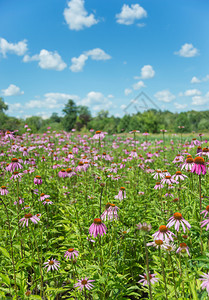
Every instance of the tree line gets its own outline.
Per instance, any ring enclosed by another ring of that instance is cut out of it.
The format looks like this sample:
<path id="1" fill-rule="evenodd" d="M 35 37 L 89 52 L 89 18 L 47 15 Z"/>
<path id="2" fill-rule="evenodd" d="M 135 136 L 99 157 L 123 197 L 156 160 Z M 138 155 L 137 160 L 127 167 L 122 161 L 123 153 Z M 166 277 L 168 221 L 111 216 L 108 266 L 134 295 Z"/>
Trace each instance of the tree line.
<path id="1" fill-rule="evenodd" d="M 46 131 L 49 126 L 53 130 L 60 131 L 64 130 L 69 132 L 73 129 L 84 132 L 91 129 L 105 131 L 111 134 L 114 133 L 128 132 L 135 129 L 141 132 L 159 133 L 161 129 L 165 129 L 171 132 L 187 132 L 198 131 L 205 132 L 209 130 L 209 110 L 203 111 L 194 111 L 194 110 L 178 113 L 173 113 L 167 110 L 161 111 L 155 109 L 151 109 L 131 115 L 127 114 L 122 117 L 117 117 L 110 115 L 108 111 L 104 110 L 99 111 L 96 116 L 92 116 L 91 112 L 87 106 L 77 106 L 75 102 L 70 98 L 62 111 L 63 116 L 59 116 L 55 111 L 49 118 L 45 120 L 38 116 L 33 116 L 25 119 L 25 120 L 9 116 L 5 113 L 8 109 L 8 105 L 4 102 L 3 98 L 0 98 L 0 130 L 19 130 L 19 134 L 24 132 L 24 126 L 26 123 L 33 133 L 42 133 Z M 179 129 L 179 126 L 184 126 L 184 128 Z"/>

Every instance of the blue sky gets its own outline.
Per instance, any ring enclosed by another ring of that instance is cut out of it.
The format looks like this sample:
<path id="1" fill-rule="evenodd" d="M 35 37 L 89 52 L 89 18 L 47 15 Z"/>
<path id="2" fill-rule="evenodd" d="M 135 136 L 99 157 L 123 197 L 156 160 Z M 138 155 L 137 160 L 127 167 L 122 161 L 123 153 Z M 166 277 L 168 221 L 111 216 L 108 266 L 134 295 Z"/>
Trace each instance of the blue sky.
<path id="1" fill-rule="evenodd" d="M 142 91 L 148 95 L 161 110 L 167 109 L 174 112 L 209 109 L 209 41 L 208 37 L 209 27 L 209 2 L 205 0 L 143 0 L 139 1 L 101 0 L 17 0 L 0 1 L 0 95 L 9 106 L 8 115 L 24 118 L 33 115 L 37 115 L 47 119 L 53 112 L 61 113 L 67 100 L 71 98 L 79 105 L 88 105 L 95 116 L 102 109 L 109 110 L 110 114 L 122 116 L 127 105 L 134 103 L 128 113 L 136 112 L 135 107 L 140 105 L 140 101 L 133 103 L 133 99 Z M 149 107 L 153 107 L 150 103 L 146 103 Z"/>

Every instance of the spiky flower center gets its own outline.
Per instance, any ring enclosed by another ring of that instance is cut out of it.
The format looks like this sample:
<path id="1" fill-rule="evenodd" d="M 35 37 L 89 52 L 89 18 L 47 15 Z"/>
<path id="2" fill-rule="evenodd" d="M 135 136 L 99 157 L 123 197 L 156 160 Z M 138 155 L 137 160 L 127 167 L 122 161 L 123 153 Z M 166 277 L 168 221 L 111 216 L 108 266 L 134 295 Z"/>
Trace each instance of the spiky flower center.
<path id="1" fill-rule="evenodd" d="M 52 260 L 50 260 L 49 263 L 49 265 L 54 265 L 54 261 Z"/>
<path id="2" fill-rule="evenodd" d="M 177 175 L 182 175 L 182 172 L 181 171 L 177 171 L 176 174 Z"/>
<path id="3" fill-rule="evenodd" d="M 187 161 L 185 162 L 190 164 L 194 162 L 194 160 L 190 157 L 189 157 L 185 160 Z"/>
<path id="4" fill-rule="evenodd" d="M 127 234 L 127 231 L 124 231 L 121 233 L 126 234 Z"/>
<path id="5" fill-rule="evenodd" d="M 156 185 L 160 185 L 160 182 L 156 182 Z"/>
<path id="6" fill-rule="evenodd" d="M 204 159 L 201 157 L 199 156 L 194 159 L 194 163 L 204 165 L 205 163 Z"/>
<path id="7" fill-rule="evenodd" d="M 150 274 L 149 273 L 149 278 L 152 279 L 152 275 Z M 144 277 L 147 281 L 147 276 L 145 275 L 144 276 Z"/>
<path id="8" fill-rule="evenodd" d="M 168 229 L 165 225 L 162 225 L 159 227 L 159 231 L 163 233 L 165 233 L 169 230 Z"/>
<path id="9" fill-rule="evenodd" d="M 16 158 L 12 158 L 12 162 L 18 162 L 18 159 Z"/>
<path id="10" fill-rule="evenodd" d="M 96 131 L 96 134 L 100 134 L 102 132 L 100 131 Z"/>
<path id="11" fill-rule="evenodd" d="M 124 191 L 125 189 L 125 187 L 120 187 L 120 190 Z"/>
<path id="12" fill-rule="evenodd" d="M 84 165 L 83 162 L 80 161 L 78 164 L 79 166 L 83 166 Z"/>
<path id="13" fill-rule="evenodd" d="M 72 171 L 72 169 L 71 168 L 67 168 L 66 171 L 67 173 L 71 173 Z"/>
<path id="14" fill-rule="evenodd" d="M 71 252 L 71 254 L 74 250 L 74 248 L 70 248 L 69 247 L 68 252 Z"/>
<path id="15" fill-rule="evenodd" d="M 42 176 L 38 175 L 34 177 L 37 179 L 41 179 L 41 177 Z"/>
<path id="16" fill-rule="evenodd" d="M 209 213 L 209 204 L 206 208 L 206 209 Z"/>
<path id="17" fill-rule="evenodd" d="M 180 243 L 180 247 L 182 248 L 186 248 L 187 246 L 187 244 L 185 243 Z"/>
<path id="18" fill-rule="evenodd" d="M 173 217 L 174 215 L 174 219 L 179 220 L 183 219 L 182 218 L 182 214 L 177 212 L 178 213 L 174 213 Z"/>
<path id="19" fill-rule="evenodd" d="M 169 176 L 165 176 L 165 179 L 171 179 L 171 176 L 167 175 Z"/>
<path id="20" fill-rule="evenodd" d="M 45 196 L 44 192 L 43 194 L 42 192 L 40 196 L 42 197 Z"/>
<path id="21" fill-rule="evenodd" d="M 30 213 L 26 214 L 25 215 L 25 219 L 30 219 L 32 216 L 32 214 Z"/>
<path id="22" fill-rule="evenodd" d="M 6 186 L 1 186 L 1 189 L 6 189 Z"/>
<path id="23" fill-rule="evenodd" d="M 209 149 L 207 148 L 203 148 L 202 151 L 205 152 L 209 152 Z"/>
<path id="24" fill-rule="evenodd" d="M 162 245 L 163 243 L 163 241 L 161 240 L 155 240 L 155 244 L 158 245 Z"/>
<path id="25" fill-rule="evenodd" d="M 101 219 L 99 218 L 95 218 L 94 220 L 94 224 L 99 225 L 102 223 Z"/>
<path id="26" fill-rule="evenodd" d="M 50 202 L 50 199 L 46 199 L 45 202 Z"/>
<path id="27" fill-rule="evenodd" d="M 65 171 L 65 169 L 60 169 L 62 170 L 60 171 L 64 173 Z"/>
<path id="28" fill-rule="evenodd" d="M 86 285 L 87 284 L 87 280 L 82 280 L 81 283 L 82 285 Z"/>

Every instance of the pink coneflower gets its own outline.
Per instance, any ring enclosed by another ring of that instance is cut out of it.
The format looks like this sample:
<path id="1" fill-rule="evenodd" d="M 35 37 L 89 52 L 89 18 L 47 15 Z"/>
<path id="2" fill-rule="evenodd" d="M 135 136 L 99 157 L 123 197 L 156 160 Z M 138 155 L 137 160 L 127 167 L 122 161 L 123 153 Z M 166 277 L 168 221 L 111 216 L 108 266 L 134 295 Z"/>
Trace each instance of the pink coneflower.
<path id="1" fill-rule="evenodd" d="M 201 222 L 201 227 L 203 227 L 207 225 L 206 230 L 206 232 L 209 228 L 209 218 L 206 219 Z"/>
<path id="2" fill-rule="evenodd" d="M 41 193 L 40 197 L 40 201 L 42 201 L 50 197 L 50 195 L 47 195 L 43 193 Z"/>
<path id="3" fill-rule="evenodd" d="M 176 252 L 176 253 L 180 253 L 184 254 L 186 251 L 187 253 L 190 257 L 189 248 L 186 243 L 180 243 L 180 245 Z"/>
<path id="4" fill-rule="evenodd" d="M 105 207 L 105 211 L 102 213 L 101 218 L 102 220 L 106 221 L 106 217 L 109 220 L 115 220 L 113 219 L 117 220 L 118 218 L 118 213 L 117 213 L 119 209 L 117 206 L 114 206 L 116 205 L 108 202 Z"/>
<path id="5" fill-rule="evenodd" d="M 185 226 L 186 224 L 186 226 L 190 231 L 191 225 L 187 222 L 189 221 L 187 221 L 183 218 L 181 213 L 176 212 L 168 221 L 170 222 L 167 225 L 168 228 L 172 227 L 175 223 L 175 230 L 178 231 L 179 231 L 180 225 L 182 226 L 184 232 L 186 231 Z"/>
<path id="6" fill-rule="evenodd" d="M 145 275 L 139 275 L 142 279 L 138 281 L 138 283 L 142 283 L 144 285 L 142 286 L 148 285 L 148 282 L 146 273 L 143 274 Z M 151 285 L 152 284 L 156 284 L 154 283 L 158 282 L 159 279 L 155 277 L 157 274 L 150 274 L 149 272 L 149 277 Z"/>
<path id="7" fill-rule="evenodd" d="M 185 168 L 188 172 L 188 170 L 192 170 L 193 164 L 194 166 L 194 161 L 191 156 L 187 156 L 187 158 L 185 162 L 181 165 L 181 169 L 183 170 Z"/>
<path id="8" fill-rule="evenodd" d="M 64 257 L 68 258 L 66 259 L 71 259 L 72 258 L 73 259 L 79 255 L 79 252 L 77 251 L 73 248 L 69 248 L 65 253 Z"/>
<path id="9" fill-rule="evenodd" d="M 19 204 L 20 204 L 24 203 L 24 199 L 19 198 Z M 16 201 L 14 201 L 14 205 L 17 205 L 18 202 Z"/>
<path id="10" fill-rule="evenodd" d="M 78 166 L 76 168 L 76 172 L 80 172 L 85 171 L 85 167 L 83 162 L 81 160 L 78 164 Z"/>
<path id="11" fill-rule="evenodd" d="M 177 181 L 180 180 L 178 181 L 182 181 L 186 178 L 189 178 L 185 175 L 181 173 L 183 172 L 180 171 L 177 171 L 175 175 L 174 175 L 171 177 Z"/>
<path id="12" fill-rule="evenodd" d="M 147 232 L 151 231 L 152 227 L 151 225 L 146 223 L 145 221 L 143 224 L 139 223 L 140 224 L 136 224 L 138 230 L 142 231 Z"/>
<path id="13" fill-rule="evenodd" d="M 50 205 L 54 203 L 49 199 L 45 199 L 47 200 L 43 201 L 43 205 L 47 205 L 45 204 Z"/>
<path id="14" fill-rule="evenodd" d="M 85 288 L 89 290 L 93 288 L 94 286 L 90 283 L 95 281 L 96 280 L 91 280 L 87 279 L 90 277 L 86 277 L 83 279 L 82 277 L 81 280 L 78 280 L 78 283 L 74 284 L 74 287 L 78 287 L 79 288 L 77 289 L 82 291 L 84 287 Z"/>
<path id="15" fill-rule="evenodd" d="M 43 182 L 41 176 L 37 175 L 34 179 L 34 184 L 37 185 L 41 185 Z"/>
<path id="16" fill-rule="evenodd" d="M 201 157 L 199 156 L 194 159 L 194 164 L 191 170 L 192 173 L 196 173 L 198 175 L 202 175 L 200 174 L 205 175 L 206 173 L 206 168 L 204 159 Z"/>
<path id="17" fill-rule="evenodd" d="M 166 184 L 165 183 L 169 185 L 171 185 L 173 183 L 179 183 L 177 181 L 170 176 L 165 176 L 161 181 L 162 184 Z"/>
<path id="18" fill-rule="evenodd" d="M 126 196 L 125 187 L 121 187 L 119 192 L 118 195 L 117 195 L 113 198 L 120 200 L 122 200 L 126 198 Z"/>
<path id="19" fill-rule="evenodd" d="M 205 207 L 207 208 L 199 214 L 203 214 L 204 212 L 204 219 L 209 212 L 209 205 Z"/>
<path id="20" fill-rule="evenodd" d="M 0 194 L 2 195 L 6 195 L 10 192 L 8 191 L 6 186 L 1 186 L 0 190 Z"/>
<path id="21" fill-rule="evenodd" d="M 154 240 L 153 242 L 147 243 L 147 246 L 152 246 L 158 248 L 162 248 L 164 244 L 164 241 L 160 240 Z"/>
<path id="22" fill-rule="evenodd" d="M 89 242 L 94 243 L 95 243 L 95 240 L 94 240 L 89 237 L 86 238 Z"/>
<path id="23" fill-rule="evenodd" d="M 145 132 L 141 135 L 146 136 L 150 135 L 149 134 L 148 132 Z"/>
<path id="24" fill-rule="evenodd" d="M 12 158 L 12 162 L 6 167 L 6 170 L 10 172 L 14 172 L 16 168 L 18 171 L 18 169 L 22 169 L 23 168 L 21 164 L 19 163 L 17 158 Z"/>
<path id="25" fill-rule="evenodd" d="M 203 281 L 201 285 L 201 288 L 204 289 L 205 287 L 208 293 L 208 297 L 209 295 L 209 274 L 203 273 L 203 275 L 200 275 L 204 278 L 200 278 L 198 279 Z"/>
<path id="26" fill-rule="evenodd" d="M 52 258 L 52 259 L 47 261 L 47 262 L 44 263 L 45 267 L 43 268 L 47 268 L 47 272 L 49 272 L 50 270 L 54 271 L 52 270 L 58 270 L 58 269 L 60 266 L 59 260 L 58 262 L 57 260 Z"/>
<path id="27" fill-rule="evenodd" d="M 28 227 L 28 223 L 30 219 L 34 224 L 37 224 L 40 220 L 35 214 L 34 216 L 30 213 L 24 215 L 26 216 L 18 221 L 22 223 L 22 227 L 23 226 L 27 225 L 25 226 Z"/>
<path id="28" fill-rule="evenodd" d="M 89 229 L 89 234 L 95 236 L 93 237 L 97 237 L 98 234 L 104 236 L 102 235 L 107 233 L 106 232 L 107 228 L 106 228 L 105 224 L 103 224 L 101 219 L 99 218 L 95 218 L 93 223 L 91 225 Z"/>
<path id="29" fill-rule="evenodd" d="M 153 176 L 153 179 L 158 180 L 164 177 L 164 176 L 161 170 L 155 170 L 151 176 Z"/>
<path id="30" fill-rule="evenodd" d="M 165 186 L 163 185 L 159 182 L 156 182 L 155 187 L 154 185 L 154 189 L 158 190 L 156 189 L 161 189 Z"/>
<path id="31" fill-rule="evenodd" d="M 64 178 L 68 176 L 66 170 L 64 169 L 60 169 L 62 170 L 58 172 L 58 176 L 61 178 Z"/>
<path id="32" fill-rule="evenodd" d="M 96 131 L 94 136 L 92 138 L 97 140 L 101 140 L 105 138 L 105 133 L 100 131 Z"/>
<path id="33" fill-rule="evenodd" d="M 171 236 L 175 236 L 175 234 L 168 230 L 168 229 L 165 225 L 161 225 L 159 228 L 159 230 L 152 235 L 154 239 L 165 240 L 172 240 L 173 242 L 173 237 Z"/>

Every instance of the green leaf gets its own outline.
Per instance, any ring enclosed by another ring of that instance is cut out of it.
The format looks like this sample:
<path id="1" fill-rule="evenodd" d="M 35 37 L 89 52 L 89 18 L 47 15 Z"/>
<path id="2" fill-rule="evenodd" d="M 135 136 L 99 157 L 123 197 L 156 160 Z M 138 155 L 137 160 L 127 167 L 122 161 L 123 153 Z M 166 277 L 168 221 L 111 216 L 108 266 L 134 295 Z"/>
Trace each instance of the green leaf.
<path id="1" fill-rule="evenodd" d="M 10 256 L 8 252 L 5 248 L 1 247 L 0 246 L 0 250 L 4 256 L 10 259 Z"/>
<path id="2" fill-rule="evenodd" d="M 10 280 L 8 276 L 4 274 L 0 273 L 0 276 L 3 282 L 6 283 L 9 287 L 10 283 Z"/>

